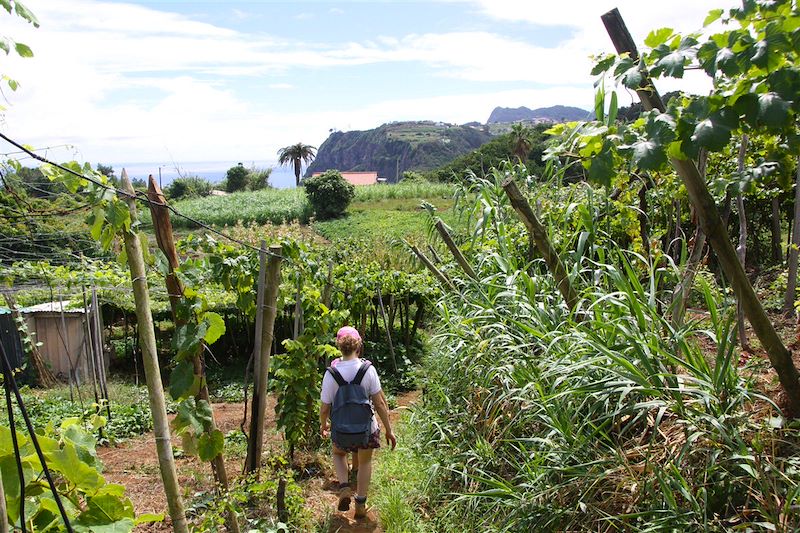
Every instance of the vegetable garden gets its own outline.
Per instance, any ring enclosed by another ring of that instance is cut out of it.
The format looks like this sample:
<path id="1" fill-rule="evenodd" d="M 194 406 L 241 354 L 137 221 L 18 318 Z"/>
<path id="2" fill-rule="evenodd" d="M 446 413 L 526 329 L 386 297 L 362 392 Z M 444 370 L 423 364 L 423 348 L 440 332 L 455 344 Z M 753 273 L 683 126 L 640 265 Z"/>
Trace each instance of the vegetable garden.
<path id="1" fill-rule="evenodd" d="M 3 264 L 2 276 L 22 306 L 97 288 L 109 326 L 109 345 L 148 383 L 149 412 L 142 408 L 142 390 L 128 405 L 102 398 L 76 411 L 58 411 L 28 389 L 19 390 L 9 364 L 3 370 L 9 426 L 0 425 L 0 468 L 7 521 L 18 530 L 126 531 L 165 519 L 174 530 L 308 530 L 315 526 L 304 516 L 301 480 L 316 468 L 321 443 L 317 414 L 321 371 L 337 353 L 330 341 L 336 328 L 348 322 L 367 335 L 367 355 L 380 369 L 391 392 L 422 388 L 422 398 L 403 421 L 400 451 L 383 466 L 380 520 L 386 531 L 793 531 L 800 528 L 799 381 L 791 349 L 797 349 L 796 288 L 800 233 L 800 146 L 798 142 L 800 17 L 796 1 L 747 1 L 741 7 L 711 12 L 699 33 L 682 36 L 667 28 L 651 31 L 640 54 L 616 10 L 602 17 L 618 54 L 597 58 L 595 120 L 552 127 L 546 149 L 535 166 L 527 167 L 518 156 L 480 175 L 469 171 L 454 185 L 412 183 L 358 190 L 348 218 L 313 224 L 331 244 L 302 238 L 270 238 L 257 227 L 244 239 L 237 223 L 307 223 L 312 214 L 301 192 L 262 191 L 168 204 L 152 179 L 147 193 L 134 191 L 124 174 L 119 188 L 88 166 L 43 161 L 42 171 L 68 200 L 84 199 L 98 258 L 59 256 L 58 264 L 29 260 Z M 169 517 L 136 513 L 122 486 L 105 483 L 95 445 L 130 437 L 114 420 L 136 418 L 138 432 L 153 429 Z M 227 390 L 212 372 L 230 361 L 244 377 L 245 419 L 239 431 L 218 427 L 213 398 Z M 392 242 L 348 238 L 372 224 L 370 205 L 382 203 L 410 212 Z M 715 89 L 707 96 L 678 95 L 663 103 L 655 86 L 662 77 L 681 78 L 689 68 L 707 73 Z M 208 463 L 214 477 L 193 500 L 180 488 L 174 458 L 184 454 Z M 636 92 L 644 108 L 633 120 L 622 120 L 614 87 Z M 267 396 L 273 404 L 280 448 L 262 452 Z M 202 227 L 174 243 L 170 219 L 186 228 Z M 229 468 L 241 459 L 245 476 Z M 323 519 L 317 529 L 337 530 Z"/>

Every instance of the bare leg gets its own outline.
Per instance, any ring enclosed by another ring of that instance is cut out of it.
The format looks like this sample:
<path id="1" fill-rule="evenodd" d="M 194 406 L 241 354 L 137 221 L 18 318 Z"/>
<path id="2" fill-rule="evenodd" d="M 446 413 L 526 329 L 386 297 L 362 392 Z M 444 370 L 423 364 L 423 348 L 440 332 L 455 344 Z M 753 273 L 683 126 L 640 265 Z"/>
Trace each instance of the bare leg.
<path id="1" fill-rule="evenodd" d="M 341 450 L 333 444 L 332 460 L 335 468 L 337 479 L 340 484 L 348 482 L 348 476 L 347 453 Z"/>
<path id="2" fill-rule="evenodd" d="M 366 498 L 368 492 L 372 471 L 372 461 L 373 449 L 358 449 L 358 463 L 359 465 L 357 483 L 357 496 L 361 498 Z"/>

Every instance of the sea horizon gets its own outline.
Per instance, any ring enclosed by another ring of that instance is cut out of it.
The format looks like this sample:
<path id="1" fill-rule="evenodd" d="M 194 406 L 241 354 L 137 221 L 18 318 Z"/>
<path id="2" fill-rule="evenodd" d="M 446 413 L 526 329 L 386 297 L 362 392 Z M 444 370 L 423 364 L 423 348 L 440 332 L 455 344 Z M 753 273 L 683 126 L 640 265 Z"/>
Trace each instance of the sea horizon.
<path id="1" fill-rule="evenodd" d="M 274 188 L 295 188 L 295 176 L 292 168 L 278 165 L 277 161 L 249 160 L 247 161 L 199 161 L 167 163 L 149 162 L 137 162 L 111 163 L 115 175 L 119 176 L 123 168 L 131 179 L 138 178 L 146 181 L 151 174 L 157 179 L 162 187 L 169 185 L 175 178 L 182 177 L 197 176 L 205 179 L 213 183 L 220 183 L 225 177 L 228 170 L 241 162 L 245 167 L 262 169 L 273 168 L 268 183 Z"/>

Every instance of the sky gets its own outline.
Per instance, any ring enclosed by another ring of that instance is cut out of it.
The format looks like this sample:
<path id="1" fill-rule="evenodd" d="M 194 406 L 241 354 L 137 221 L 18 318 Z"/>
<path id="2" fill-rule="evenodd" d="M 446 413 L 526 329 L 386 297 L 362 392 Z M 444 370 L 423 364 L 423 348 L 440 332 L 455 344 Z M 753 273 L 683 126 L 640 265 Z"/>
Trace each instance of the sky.
<path id="1" fill-rule="evenodd" d="M 495 106 L 535 108 L 560 104 L 591 109 L 593 100 L 592 55 L 613 51 L 600 19 L 603 12 L 618 6 L 635 40 L 641 44 L 650 30 L 668 26 L 680 31 L 698 31 L 709 9 L 734 6 L 732 0 L 672 0 L 666 3 L 625 0 L 565 0 L 293 1 L 159 1 L 23 0 L 40 21 L 39 29 L 0 13 L 0 35 L 31 46 L 34 58 L 2 57 L 0 72 L 20 82 L 16 93 L 4 88 L 6 110 L 0 118 L 0 131 L 56 159 L 120 165 L 148 162 L 153 168 L 215 162 L 222 167 L 240 161 L 272 166 L 280 147 L 299 142 L 319 146 L 333 130 L 369 129 L 394 120 L 432 120 L 450 123 L 485 122 Z M 663 92 L 676 88 L 703 93 L 711 86 L 701 73 L 690 73 L 686 80 L 657 86 Z M 621 103 L 631 103 L 630 95 L 622 88 Z M 0 155 L 13 151 L 0 140 Z"/>

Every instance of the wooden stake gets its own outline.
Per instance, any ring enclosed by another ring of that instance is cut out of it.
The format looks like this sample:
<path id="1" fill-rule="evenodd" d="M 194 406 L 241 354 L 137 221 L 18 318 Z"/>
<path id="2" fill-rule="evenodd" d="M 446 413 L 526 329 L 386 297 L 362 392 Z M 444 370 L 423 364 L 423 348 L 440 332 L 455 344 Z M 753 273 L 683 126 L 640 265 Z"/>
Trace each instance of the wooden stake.
<path id="1" fill-rule="evenodd" d="M 800 156 L 796 160 L 797 167 L 796 172 L 794 215 L 791 231 L 792 238 L 788 256 L 788 276 L 787 289 L 784 299 L 784 312 L 793 316 L 795 313 L 794 305 L 795 305 L 798 268 L 798 259 L 800 255 Z"/>
<path id="2" fill-rule="evenodd" d="M 435 226 L 441 237 L 461 268 L 471 279 L 477 279 L 477 275 L 468 262 L 461 251 L 453 240 L 450 234 L 441 219 L 436 222 Z"/>
<path id="3" fill-rule="evenodd" d="M 543 257 L 550 273 L 557 282 L 558 288 L 571 312 L 576 312 L 579 300 L 577 293 L 572 285 L 566 270 L 560 258 L 550 242 L 547 232 L 512 178 L 507 178 L 502 185 L 511 202 L 512 206 L 521 218 L 530 233 L 539 252 Z M 576 313 L 576 320 L 581 320 L 581 316 Z"/>
<path id="4" fill-rule="evenodd" d="M 108 392 L 102 336 L 102 327 L 99 301 L 97 295 L 96 286 L 92 286 L 92 304 L 95 327 L 95 336 L 96 350 L 94 351 L 95 357 L 95 366 L 98 372 L 100 379 L 100 385 L 102 394 L 106 401 L 107 412 L 109 420 L 111 419 L 110 400 Z"/>
<path id="5" fill-rule="evenodd" d="M 151 201 L 150 210 L 157 242 L 160 249 L 168 260 L 169 272 L 166 278 L 166 282 L 172 314 L 176 329 L 187 322 L 178 318 L 178 307 L 183 297 L 184 288 L 175 271 L 179 268 L 179 258 L 175 245 L 169 212 L 166 206 L 166 199 L 152 175 L 149 176 L 148 197 Z M 202 341 L 192 359 L 194 374 L 199 376 L 201 385 L 195 397 L 197 401 L 204 400 L 211 406 L 204 366 L 202 360 L 202 354 L 206 344 Z M 214 477 L 220 491 L 226 493 L 229 487 L 227 472 L 223 456 L 221 452 L 210 461 Z M 235 533 L 239 531 L 239 526 L 235 514 L 231 511 L 227 515 L 226 525 L 229 530 Z M 214 418 L 213 409 L 208 434 L 213 433 L 217 428 Z"/>
<path id="6" fill-rule="evenodd" d="M 736 250 L 737 256 L 743 269 L 746 267 L 747 235 L 747 220 L 743 195 L 740 189 L 736 199 L 739 222 L 739 238 Z M 750 351 L 745 324 L 745 318 L 741 301 L 737 301 L 737 323 L 740 345 L 743 351 Z M 741 141 L 738 157 L 737 169 L 740 174 L 744 170 L 748 139 L 747 135 L 743 133 Z"/>
<path id="7" fill-rule="evenodd" d="M 378 287 L 377 292 L 380 308 L 385 326 L 390 353 L 392 362 L 393 370 L 397 373 L 397 365 L 391 335 L 391 331 L 390 326 L 384 306 L 381 293 L 380 287 Z"/>
<path id="8" fill-rule="evenodd" d="M 701 226 L 717 256 L 720 266 L 728 279 L 768 357 L 788 398 L 790 416 L 800 416 L 800 380 L 790 352 L 783 343 L 757 297 L 739 261 L 713 199 L 708 190 L 704 180 L 693 161 L 670 158 L 671 164 L 683 181 L 690 199 L 697 212 Z M 601 17 L 619 54 L 628 53 L 631 58 L 638 59 L 638 52 L 618 10 L 614 9 Z M 664 104 L 646 72 L 643 72 L 643 82 L 637 93 L 646 112 L 654 109 L 665 112 Z"/>
<path id="9" fill-rule="evenodd" d="M 415 245 L 411 245 L 411 249 L 423 263 L 434 275 L 442 284 L 446 285 L 449 289 L 455 290 L 455 287 L 451 280 L 434 265 Z"/>
<path id="10" fill-rule="evenodd" d="M 138 235 L 130 231 L 124 231 L 123 234 L 132 283 L 143 363 L 148 388 L 150 407 L 153 418 L 153 428 L 162 481 L 172 522 L 173 531 L 180 533 L 188 533 L 188 529 L 181 492 L 175 466 L 163 387 L 157 355 L 155 333 L 149 295 L 144 259 Z M 126 172 L 123 168 L 121 175 L 122 189 L 130 195 L 127 200 L 132 220 L 136 220 L 135 192 Z"/>
<path id="11" fill-rule="evenodd" d="M 264 314 L 260 339 L 260 351 L 256 353 L 256 359 L 254 365 L 254 383 L 258 382 L 258 388 L 254 388 L 252 403 L 248 449 L 245 464 L 245 472 L 255 472 L 257 479 L 259 475 L 263 445 L 264 426 L 269 372 L 275 320 L 277 313 L 277 301 L 280 285 L 281 246 L 270 246 L 270 256 L 267 261 L 266 278 L 266 287 L 263 307 L 256 312 Z"/>

